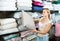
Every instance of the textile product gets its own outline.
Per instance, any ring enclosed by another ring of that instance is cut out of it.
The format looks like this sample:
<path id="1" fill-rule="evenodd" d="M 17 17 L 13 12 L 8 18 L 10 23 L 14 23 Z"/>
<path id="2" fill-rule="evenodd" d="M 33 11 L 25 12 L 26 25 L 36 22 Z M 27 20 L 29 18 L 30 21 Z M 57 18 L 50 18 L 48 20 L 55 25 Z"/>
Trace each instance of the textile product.
<path id="1" fill-rule="evenodd" d="M 18 26 L 19 31 L 29 30 L 27 29 L 29 28 L 22 26 L 24 25 L 19 25 L 21 26 Z"/>
<path id="2" fill-rule="evenodd" d="M 42 0 L 32 0 L 38 2 L 42 2 Z"/>
<path id="3" fill-rule="evenodd" d="M 17 0 L 17 2 L 28 2 L 32 3 L 32 0 Z"/>
<path id="4" fill-rule="evenodd" d="M 17 38 L 13 38 L 9 40 L 5 40 L 8 41 L 23 41 L 19 38 L 21 37 L 15 37 Z"/>
<path id="5" fill-rule="evenodd" d="M 53 10 L 53 8 L 54 8 L 52 3 L 50 2 L 48 2 L 44 1 L 43 3 L 45 8 L 50 8 L 48 9 Z M 48 3 L 48 4 L 47 5 L 47 3 Z"/>
<path id="6" fill-rule="evenodd" d="M 31 35 L 29 36 L 24 38 L 23 41 L 27 41 L 25 40 L 31 41 L 29 40 L 36 41 L 31 39 L 35 39 L 36 37 L 36 35 Z"/>
<path id="7" fill-rule="evenodd" d="M 43 6 L 44 5 L 40 2 L 34 2 L 31 4 L 39 6 Z"/>
<path id="8" fill-rule="evenodd" d="M 18 9 L 19 10 L 32 10 L 32 8 L 30 7 L 19 6 Z"/>
<path id="9" fill-rule="evenodd" d="M 40 11 L 44 9 L 42 7 L 34 6 L 33 5 L 33 10 Z"/>
<path id="10" fill-rule="evenodd" d="M 17 28 L 17 23 L 15 22 L 12 23 L 0 26 L 1 31 L 2 30 L 14 28 Z"/>
<path id="11" fill-rule="evenodd" d="M 14 18 L 21 18 L 21 12 L 17 12 L 15 13 L 14 14 Z"/>
<path id="12" fill-rule="evenodd" d="M 3 25 L 15 22 L 16 20 L 13 18 L 7 18 L 5 19 L 0 19 L 0 25 Z"/>
<path id="13" fill-rule="evenodd" d="M 11 28 L 13 29 L 1 30 L 0 31 L 0 35 L 10 33 L 18 32 L 18 29 L 16 28 Z"/>
<path id="14" fill-rule="evenodd" d="M 34 34 L 28 30 L 28 31 L 21 32 L 21 37 L 25 37 L 29 35 Z"/>
<path id="15" fill-rule="evenodd" d="M 27 2 L 23 1 L 19 1 L 16 3 L 21 3 L 19 4 L 24 3 L 28 3 L 32 4 L 32 1 L 25 1 Z"/>
<path id="16" fill-rule="evenodd" d="M 56 23 L 55 26 L 55 33 L 56 31 L 55 36 L 60 36 L 60 23 Z"/>
<path id="17" fill-rule="evenodd" d="M 14 11 L 18 8 L 15 7 L 0 7 L 0 11 Z"/>
<path id="18" fill-rule="evenodd" d="M 32 7 L 32 4 L 28 3 L 17 3 L 17 6 L 21 6 Z"/>
<path id="19" fill-rule="evenodd" d="M 19 34 L 10 34 L 12 35 L 3 36 L 4 41 L 5 40 L 9 40 L 14 38 L 18 38 L 19 36 Z"/>
<path id="20" fill-rule="evenodd" d="M 15 8 L 15 2 L 0 2 L 0 8 L 2 6 L 6 7 L 6 6 L 8 7 L 11 6 L 9 7 L 14 6 Z"/>
<path id="21" fill-rule="evenodd" d="M 55 11 L 56 10 L 60 10 L 60 4 L 54 4 Z"/>
<path id="22" fill-rule="evenodd" d="M 0 0 L 0 2 L 16 2 L 16 0 Z"/>
<path id="23" fill-rule="evenodd" d="M 25 26 L 30 29 L 35 29 L 35 26 L 32 16 L 25 12 L 22 12 L 22 20 L 23 26 Z"/>
<path id="24" fill-rule="evenodd" d="M 37 35 L 37 41 L 49 41 L 49 36 L 39 37 Z"/>
<path id="25" fill-rule="evenodd" d="M 4 1 L 0 2 L 0 11 L 8 11 L 12 10 L 13 11 L 17 9 L 15 6 L 16 6 L 15 3 L 16 2 L 2 2 Z M 2 4 L 2 5 L 1 6 L 1 4 Z"/>

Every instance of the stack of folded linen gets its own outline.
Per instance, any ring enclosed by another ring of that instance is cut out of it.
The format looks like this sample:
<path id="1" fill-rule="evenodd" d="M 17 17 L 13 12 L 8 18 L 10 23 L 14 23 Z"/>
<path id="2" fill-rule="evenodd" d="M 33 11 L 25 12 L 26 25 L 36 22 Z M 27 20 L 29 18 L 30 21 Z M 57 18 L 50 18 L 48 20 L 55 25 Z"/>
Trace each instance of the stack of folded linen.
<path id="1" fill-rule="evenodd" d="M 16 4 L 16 0 L 0 0 L 0 11 L 11 11 L 12 10 L 13 11 L 17 9 L 16 6 L 15 2 Z"/>
<path id="2" fill-rule="evenodd" d="M 35 11 L 39 11 L 43 10 L 43 5 L 42 0 L 33 0 L 33 4 L 32 2 L 33 6 L 33 10 Z"/>
<path id="3" fill-rule="evenodd" d="M 17 4 L 18 10 L 32 10 L 32 0 L 17 0 Z"/>
<path id="4" fill-rule="evenodd" d="M 5 19 L 0 19 L 0 33 L 1 33 L 5 34 L 4 33 L 9 33 L 13 32 L 18 31 L 17 26 L 16 20 L 12 18 L 9 18 Z M 9 32 L 7 32 L 7 31 L 8 31 Z"/>
<path id="5" fill-rule="evenodd" d="M 60 10 L 60 4 L 53 4 L 54 6 L 55 11 L 56 10 Z"/>
<path id="6" fill-rule="evenodd" d="M 44 1 L 44 3 L 43 3 L 45 8 L 50 8 L 48 9 L 53 10 L 53 8 L 54 8 L 52 3 L 50 2 Z"/>

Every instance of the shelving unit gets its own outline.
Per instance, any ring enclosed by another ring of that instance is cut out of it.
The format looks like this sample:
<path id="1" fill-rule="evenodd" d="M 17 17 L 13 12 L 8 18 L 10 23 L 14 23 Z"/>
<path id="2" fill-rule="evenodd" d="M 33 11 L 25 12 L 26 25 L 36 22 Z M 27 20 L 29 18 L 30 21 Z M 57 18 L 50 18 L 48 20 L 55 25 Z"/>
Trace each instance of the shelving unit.
<path id="1" fill-rule="evenodd" d="M 15 18 L 13 17 L 14 13 L 19 12 L 21 12 L 21 10 L 18 10 L 18 7 L 17 10 L 11 11 L 0 11 L 0 18 Z M 0 36 L 3 36 L 13 34 L 18 33 L 23 31 L 19 31 L 19 29 L 17 27 L 16 29 L 12 29 L 12 31 L 8 30 L 0 31 Z M 33 40 L 32 39 L 37 37 L 34 35 L 30 35 L 32 36 L 28 36 L 25 40 L 24 38 L 24 41 L 28 40 L 27 41 Z M 42 11 L 34 11 L 33 9 L 31 10 L 23 10 L 26 12 L 37 12 L 42 13 Z M 51 14 L 56 13 L 58 13 L 58 10 L 51 10 Z M 16 8 L 17 6 L 17 2 L 16 3 Z M 49 2 L 49 1 L 48 0 L 48 2 Z M 3 15 L 3 16 L 2 17 L 2 15 Z M 5 15 L 5 16 L 4 17 L 4 15 Z M 3 32 L 3 33 L 2 34 L 2 32 Z M 17 0 L 16 0 L 16 1 L 17 1 Z"/>

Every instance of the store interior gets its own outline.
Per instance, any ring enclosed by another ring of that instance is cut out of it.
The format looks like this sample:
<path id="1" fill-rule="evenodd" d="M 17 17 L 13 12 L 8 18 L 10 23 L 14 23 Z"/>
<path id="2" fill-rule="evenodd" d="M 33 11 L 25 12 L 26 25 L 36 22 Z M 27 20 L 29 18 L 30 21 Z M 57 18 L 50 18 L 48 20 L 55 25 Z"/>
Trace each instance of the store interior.
<path id="1" fill-rule="evenodd" d="M 52 21 L 53 25 L 52 24 L 51 28 L 49 32 L 49 41 L 57 41 L 55 33 L 56 35 L 57 31 L 56 29 L 55 29 L 58 23 L 60 23 L 60 0 L 0 0 L 0 41 L 36 41 L 36 37 L 37 37 L 34 32 L 33 34 L 29 29 L 34 29 L 34 23 L 33 19 L 36 18 L 41 18 L 42 14 L 41 15 L 43 8 L 43 7 L 48 8 L 50 9 L 48 10 L 50 10 L 53 22 Z M 24 18 L 24 19 L 23 20 L 23 18 Z M 32 28 L 32 26 L 33 26 L 33 27 Z"/>

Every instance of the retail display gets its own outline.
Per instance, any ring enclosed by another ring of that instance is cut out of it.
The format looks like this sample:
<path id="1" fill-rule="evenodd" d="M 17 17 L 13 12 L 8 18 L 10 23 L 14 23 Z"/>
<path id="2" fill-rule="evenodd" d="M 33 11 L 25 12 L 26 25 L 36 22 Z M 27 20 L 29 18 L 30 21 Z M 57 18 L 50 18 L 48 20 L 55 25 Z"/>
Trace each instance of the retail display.
<path id="1" fill-rule="evenodd" d="M 35 41 L 34 37 L 35 39 L 37 37 L 36 34 L 37 33 L 32 33 L 30 29 L 34 29 L 39 30 L 38 27 L 39 27 L 38 23 L 39 25 L 38 21 L 39 23 L 38 19 L 37 21 L 34 21 L 34 19 L 37 19 L 42 17 L 43 15 L 39 12 L 43 12 L 41 11 L 45 8 L 49 8 L 51 11 L 52 13 L 53 12 L 53 13 L 51 14 L 53 22 L 52 20 L 52 23 L 56 26 L 54 27 L 53 25 L 50 31 L 52 33 L 48 33 L 52 36 L 52 34 L 55 34 L 56 36 L 60 36 L 59 28 L 60 26 L 60 14 L 57 15 L 55 13 L 56 12 L 54 12 L 53 11 L 57 10 L 56 11 L 60 11 L 60 1 L 58 0 L 0 0 L 0 9 L 2 15 L 3 15 L 2 18 L 5 14 L 5 12 L 8 14 L 9 14 L 9 16 L 8 15 L 7 15 L 4 17 L 8 16 L 8 18 L 6 18 L 0 19 L 0 36 L 3 37 L 2 41 L 4 38 L 4 41 L 30 41 L 34 40 Z M 14 18 L 11 18 L 9 17 L 11 13 L 11 15 L 14 15 L 12 17 Z M 56 34 L 55 32 L 56 29 Z M 52 15 L 54 14 L 55 14 L 55 15 Z M 36 11 L 36 12 L 35 13 L 35 11 Z M 4 14 L 2 14 L 2 13 L 3 13 Z M 55 22 L 56 22 L 56 23 L 55 24 Z M 55 29 L 55 30 L 54 31 L 54 29 Z M 50 36 L 49 37 L 50 39 Z M 0 39 L 0 41 L 1 41 L 1 40 Z"/>

